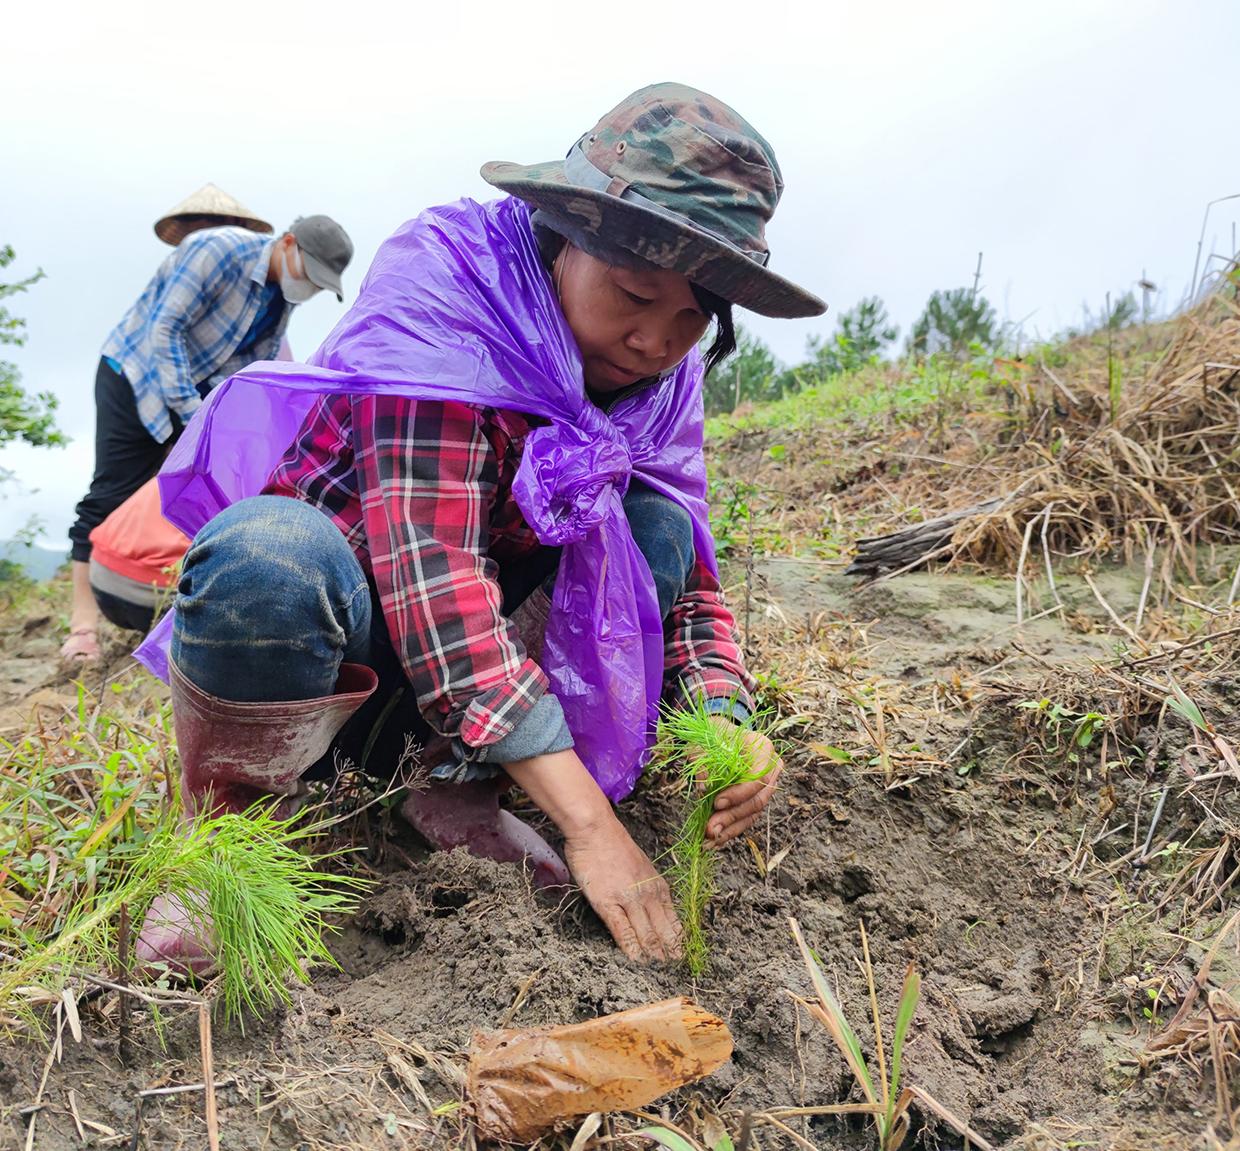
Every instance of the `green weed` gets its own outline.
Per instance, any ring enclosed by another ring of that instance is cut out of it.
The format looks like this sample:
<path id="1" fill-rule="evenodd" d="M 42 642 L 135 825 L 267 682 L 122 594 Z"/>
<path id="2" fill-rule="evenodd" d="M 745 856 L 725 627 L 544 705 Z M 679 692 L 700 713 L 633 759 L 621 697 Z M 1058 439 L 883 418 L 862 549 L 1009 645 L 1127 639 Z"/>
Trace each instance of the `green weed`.
<path id="1" fill-rule="evenodd" d="M 888 1063 L 867 934 L 863 923 L 860 927 L 863 962 L 874 1033 L 875 1065 L 868 1063 L 857 1035 L 832 990 L 818 960 L 806 942 L 796 919 L 789 919 L 792 932 L 817 996 L 817 1002 L 793 997 L 822 1024 L 845 1061 L 864 1098 L 864 1102 L 795 1109 L 779 1114 L 859 1114 L 872 1116 L 877 1131 L 880 1151 L 896 1151 L 904 1143 L 909 1130 L 911 1105 L 916 1102 L 966 1137 L 967 1144 L 983 1151 L 994 1151 L 989 1144 L 923 1089 L 911 1085 L 902 1087 L 904 1056 L 908 1030 L 920 1000 L 921 978 L 911 964 L 907 967 L 895 1016 Z"/>
<path id="2" fill-rule="evenodd" d="M 632 1135 L 649 1139 L 670 1151 L 702 1151 L 703 1145 L 679 1132 L 662 1125 L 652 1125 L 635 1131 Z M 707 1151 L 734 1151 L 735 1144 L 730 1135 L 725 1131 L 716 1136 L 714 1140 L 705 1145 Z"/>
<path id="3" fill-rule="evenodd" d="M 804 940 L 798 922 L 793 918 L 791 928 L 818 998 L 818 1002 L 801 1001 L 823 1025 L 843 1057 L 865 1098 L 865 1104 L 842 1104 L 839 1109 L 872 1115 L 877 1129 L 881 1151 L 894 1151 L 904 1142 L 909 1126 L 908 1109 L 914 1097 L 911 1091 L 900 1091 L 904 1047 L 908 1029 L 920 998 L 920 977 L 911 965 L 907 969 L 893 1029 L 889 1079 L 872 968 L 865 929 L 861 927 L 865 970 L 872 1009 L 875 1038 L 877 1081 L 862 1051 L 859 1039 L 830 987 L 817 959 Z"/>
<path id="4" fill-rule="evenodd" d="M 170 716 L 166 708 L 137 705 L 131 718 L 123 719 L 107 713 L 80 687 L 75 711 L 56 722 L 38 726 L 16 742 L 0 742 L 0 942 L 15 938 L 32 945 L 57 933 L 71 909 L 107 887 L 128 856 L 142 849 L 151 833 L 168 819 L 176 798 L 168 793 L 165 765 L 170 746 Z"/>
<path id="5" fill-rule="evenodd" d="M 1170 681 L 1171 693 L 1165 700 L 1166 706 L 1186 720 L 1195 729 L 1199 732 L 1209 735 L 1214 733 L 1214 728 L 1206 719 L 1200 708 L 1175 681 Z"/>
<path id="6" fill-rule="evenodd" d="M 1076 712 L 1048 698 L 1021 701 L 1015 706 L 1030 713 L 1033 720 L 1049 735 L 1051 751 L 1065 750 L 1070 763 L 1077 764 L 1080 760 L 1080 752 L 1088 750 L 1111 725 L 1111 717 L 1099 711 Z"/>
<path id="7" fill-rule="evenodd" d="M 733 483 L 712 480 L 709 486 L 710 526 L 717 553 L 721 557 L 727 556 L 739 547 L 746 547 L 752 534 L 753 518 L 752 499 L 758 490 L 755 485 L 743 482 Z"/>

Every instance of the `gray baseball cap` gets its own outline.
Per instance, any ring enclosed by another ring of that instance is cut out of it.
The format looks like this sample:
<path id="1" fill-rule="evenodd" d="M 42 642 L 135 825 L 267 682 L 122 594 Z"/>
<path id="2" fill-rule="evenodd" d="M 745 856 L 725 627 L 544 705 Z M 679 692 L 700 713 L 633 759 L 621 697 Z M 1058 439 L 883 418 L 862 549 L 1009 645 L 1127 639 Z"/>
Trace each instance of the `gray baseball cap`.
<path id="1" fill-rule="evenodd" d="M 318 287 L 335 293 L 339 301 L 343 301 L 342 274 L 352 258 L 354 250 L 351 240 L 342 227 L 325 214 L 297 218 L 289 229 L 302 253 L 307 277 Z"/>

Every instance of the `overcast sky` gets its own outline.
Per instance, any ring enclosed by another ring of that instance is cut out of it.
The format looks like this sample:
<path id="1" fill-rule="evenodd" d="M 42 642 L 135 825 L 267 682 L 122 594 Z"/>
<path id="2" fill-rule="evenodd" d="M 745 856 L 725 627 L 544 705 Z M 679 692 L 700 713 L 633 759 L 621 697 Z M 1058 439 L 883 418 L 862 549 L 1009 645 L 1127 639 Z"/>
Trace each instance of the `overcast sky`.
<path id="1" fill-rule="evenodd" d="M 354 292 L 380 241 L 423 206 L 491 194 L 476 172 L 485 160 L 553 160 L 630 90 L 668 79 L 702 87 L 735 106 L 773 143 L 788 187 L 770 234 L 773 267 L 824 296 L 837 313 L 867 294 L 880 294 L 905 332 L 932 290 L 970 284 L 978 252 L 984 250 L 983 287 L 1003 318 L 1047 335 L 1149 274 L 1173 307 L 1189 283 L 1205 203 L 1240 190 L 1232 59 L 1240 42 L 1240 4 L 1183 0 L 801 3 L 555 3 L 261 2 L 200 4 L 52 2 L 6 6 L 0 82 L 0 241 L 18 249 L 17 273 L 43 268 L 48 277 L 11 304 L 29 320 L 29 346 L 1 354 L 19 363 L 27 385 L 61 397 L 60 423 L 75 442 L 67 450 L 0 449 L 0 465 L 18 473 L 24 489 L 0 489 L 0 539 L 37 513 L 58 545 L 93 469 L 93 382 L 100 345 L 168 251 L 151 232 L 154 219 L 209 179 L 281 228 L 299 213 L 328 212 L 349 230 L 358 252 L 344 282 Z M 833 316 L 792 322 L 740 317 L 788 363 L 798 360 L 808 335 L 831 332 Z M 289 333 L 295 354 L 311 352 L 342 312 L 322 294 L 294 314 Z M 1206 247 L 1228 250 L 1237 213 L 1226 203 L 1212 212 Z"/>

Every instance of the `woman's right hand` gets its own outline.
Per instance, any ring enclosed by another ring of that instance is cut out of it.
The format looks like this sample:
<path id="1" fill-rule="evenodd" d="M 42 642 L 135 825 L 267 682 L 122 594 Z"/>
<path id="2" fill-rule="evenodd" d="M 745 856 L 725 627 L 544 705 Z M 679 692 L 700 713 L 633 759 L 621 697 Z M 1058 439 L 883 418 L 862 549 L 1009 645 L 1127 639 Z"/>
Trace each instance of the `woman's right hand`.
<path id="1" fill-rule="evenodd" d="M 565 840 L 564 859 L 582 891 L 625 955 L 637 961 L 675 960 L 682 956 L 682 933 L 668 885 L 612 812 L 600 827 L 583 831 Z"/>
<path id="2" fill-rule="evenodd" d="M 505 764 L 508 774 L 554 822 L 563 834 L 565 862 L 590 903 L 628 958 L 641 961 L 678 959 L 682 954 L 681 931 L 668 885 L 623 827 L 612 807 L 574 751 L 566 750 Z"/>

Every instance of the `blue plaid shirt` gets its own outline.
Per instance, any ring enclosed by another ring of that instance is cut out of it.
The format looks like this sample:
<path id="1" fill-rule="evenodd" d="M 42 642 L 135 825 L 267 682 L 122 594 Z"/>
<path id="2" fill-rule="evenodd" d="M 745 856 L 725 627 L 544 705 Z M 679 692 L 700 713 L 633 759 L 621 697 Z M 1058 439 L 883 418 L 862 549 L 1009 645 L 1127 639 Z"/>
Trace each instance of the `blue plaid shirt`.
<path id="1" fill-rule="evenodd" d="M 119 363 L 134 392 L 139 418 L 156 442 L 165 443 L 172 434 L 171 411 L 185 423 L 202 402 L 198 384 L 205 384 L 204 393 L 251 361 L 275 358 L 293 306 L 285 304 L 278 323 L 242 355 L 237 354 L 258 313 L 267 281 L 268 264 L 274 240 L 237 227 L 222 227 L 193 231 L 165 260 L 143 293 L 108 337 L 101 354 Z"/>

